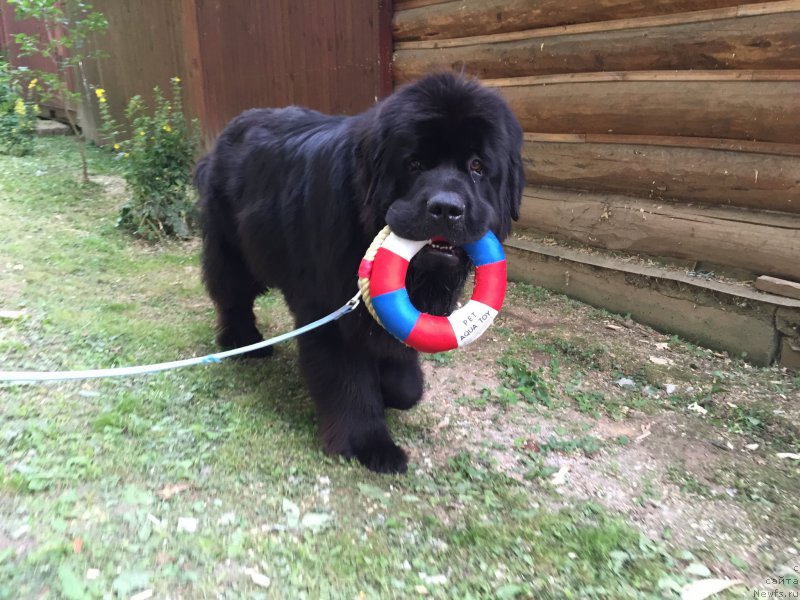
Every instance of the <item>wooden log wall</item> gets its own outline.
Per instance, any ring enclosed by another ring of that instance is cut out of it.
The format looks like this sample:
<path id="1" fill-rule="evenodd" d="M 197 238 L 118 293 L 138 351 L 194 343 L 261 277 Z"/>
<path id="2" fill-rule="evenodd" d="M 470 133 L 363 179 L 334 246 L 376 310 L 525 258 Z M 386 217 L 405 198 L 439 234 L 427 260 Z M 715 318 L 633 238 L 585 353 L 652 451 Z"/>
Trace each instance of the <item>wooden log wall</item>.
<path id="1" fill-rule="evenodd" d="M 413 80 L 426 73 L 450 69 L 477 76 L 505 96 L 525 129 L 524 156 L 527 182 L 521 226 L 552 236 L 605 249 L 692 260 L 800 281 L 800 88 L 800 0 L 749 2 L 722 0 L 450 0 L 399 0 L 395 1 L 393 75 L 396 86 Z"/>

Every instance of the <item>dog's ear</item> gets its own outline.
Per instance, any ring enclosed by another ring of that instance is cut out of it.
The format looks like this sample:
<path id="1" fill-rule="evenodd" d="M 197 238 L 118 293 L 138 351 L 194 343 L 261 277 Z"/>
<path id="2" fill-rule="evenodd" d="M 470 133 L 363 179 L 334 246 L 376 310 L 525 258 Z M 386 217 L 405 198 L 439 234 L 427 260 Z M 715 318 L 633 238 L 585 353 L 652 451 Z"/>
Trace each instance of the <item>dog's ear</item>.
<path id="1" fill-rule="evenodd" d="M 384 163 L 385 143 L 376 110 L 365 114 L 355 133 L 353 151 L 355 180 L 358 187 L 359 199 L 361 206 L 360 212 L 362 223 L 369 230 L 383 227 L 380 203 L 381 192 L 380 186 L 385 184 L 384 179 L 385 167 Z"/>
<path id="2" fill-rule="evenodd" d="M 511 111 L 508 108 L 505 112 L 505 128 L 508 139 L 506 146 L 509 152 L 504 167 L 500 188 L 500 200 L 502 211 L 501 221 L 504 236 L 511 232 L 511 220 L 517 221 L 520 216 L 521 199 L 525 183 L 524 167 L 522 163 L 521 153 L 523 141 L 523 135 L 521 127 Z"/>

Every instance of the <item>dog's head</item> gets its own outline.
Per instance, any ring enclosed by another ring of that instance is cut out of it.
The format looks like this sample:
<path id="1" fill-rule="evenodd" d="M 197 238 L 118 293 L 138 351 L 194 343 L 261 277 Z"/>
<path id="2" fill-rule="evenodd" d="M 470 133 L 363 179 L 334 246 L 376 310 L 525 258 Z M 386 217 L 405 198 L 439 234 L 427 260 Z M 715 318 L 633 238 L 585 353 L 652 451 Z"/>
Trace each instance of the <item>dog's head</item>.
<path id="1" fill-rule="evenodd" d="M 471 79 L 447 73 L 429 76 L 402 88 L 379 104 L 371 113 L 356 150 L 357 160 L 366 189 L 365 225 L 371 229 L 381 227 L 385 221 L 398 236 L 414 240 L 434 240 L 415 257 L 412 267 L 437 270 L 458 267 L 467 260 L 460 246 L 480 239 L 490 229 L 501 241 L 509 234 L 512 220 L 518 219 L 524 177 L 520 155 L 522 140 L 521 128 L 505 102 L 495 93 Z"/>

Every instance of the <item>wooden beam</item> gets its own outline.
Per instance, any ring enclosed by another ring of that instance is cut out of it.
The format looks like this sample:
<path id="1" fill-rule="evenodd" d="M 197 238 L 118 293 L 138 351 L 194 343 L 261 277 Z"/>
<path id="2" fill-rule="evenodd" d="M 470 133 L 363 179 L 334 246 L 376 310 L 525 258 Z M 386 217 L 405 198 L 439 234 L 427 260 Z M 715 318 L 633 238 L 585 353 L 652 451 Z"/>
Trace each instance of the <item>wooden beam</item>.
<path id="1" fill-rule="evenodd" d="M 607 134 L 699 137 L 752 140 L 793 144 L 800 140 L 800 120 L 791 117 L 800 113 L 800 70 L 774 72 L 768 71 L 600 73 L 485 81 L 496 88 L 509 103 L 525 130 L 546 133 Z"/>
<path id="2" fill-rule="evenodd" d="M 599 257 L 575 250 L 546 245 L 537 241 L 510 237 L 505 242 L 510 279 L 532 283 L 620 314 L 630 314 L 634 319 L 666 333 L 676 334 L 687 340 L 742 356 L 757 364 L 766 365 L 773 363 L 777 358 L 780 336 L 774 325 L 776 310 L 790 300 L 778 298 L 779 305 L 772 302 L 774 297 L 764 294 L 758 295 L 746 287 L 687 278 L 684 274 L 603 256 Z"/>
<path id="3" fill-rule="evenodd" d="M 800 283 L 767 276 L 759 276 L 755 282 L 755 287 L 759 290 L 786 297 L 800 300 Z"/>
<path id="4" fill-rule="evenodd" d="M 549 86 L 563 84 L 634 82 L 662 83 L 669 82 L 794 82 L 800 81 L 800 68 L 796 69 L 752 69 L 730 70 L 703 70 L 699 69 L 670 71 L 652 70 L 630 71 L 605 71 L 517 77 L 483 80 L 484 85 L 497 88 Z"/>
<path id="5" fill-rule="evenodd" d="M 659 138 L 643 138 L 651 144 L 621 143 L 577 143 L 557 134 L 550 139 L 546 136 L 526 136 L 523 148 L 523 159 L 528 185 L 568 188 L 597 193 L 616 193 L 652 199 L 704 203 L 754 209 L 800 213 L 800 145 L 791 147 L 797 151 L 793 156 L 670 145 L 657 145 Z M 668 142 L 678 142 L 692 138 L 668 138 Z M 643 136 L 619 136 L 632 141 Z M 773 149 L 770 144 L 763 144 L 762 149 Z"/>
<path id="6" fill-rule="evenodd" d="M 394 57 L 394 76 L 397 84 L 414 80 L 427 73 L 447 69 L 461 70 L 484 79 L 506 78 L 536 75 L 599 71 L 610 71 L 716 69 L 800 69 L 800 2 L 797 2 L 797 12 L 760 15 L 738 18 L 735 8 L 708 12 L 713 19 L 691 22 L 661 23 L 654 27 L 646 24 L 647 19 L 631 20 L 631 28 L 604 31 L 600 33 L 574 32 L 552 36 L 530 34 L 523 39 L 503 39 L 509 35 L 464 39 L 462 46 L 437 42 L 434 47 L 422 47 L 421 43 L 396 45 Z"/>
<path id="7" fill-rule="evenodd" d="M 714 10 L 725 10 L 727 14 L 751 14 L 747 9 L 776 10 L 787 2 L 743 3 L 737 0 L 574 0 L 567 5 L 561 0 L 406 0 L 397 4 L 393 24 L 395 39 L 399 41 L 420 40 L 440 40 L 532 30 L 578 27 L 602 23 L 616 23 L 640 18 L 663 19 L 678 13 L 705 13 Z"/>
<path id="8" fill-rule="evenodd" d="M 540 188 L 527 188 L 523 197 L 520 225 L 542 233 L 600 248 L 663 257 L 683 258 L 743 269 L 758 275 L 766 274 L 800 280 L 800 217 L 791 214 L 781 215 L 729 208 L 706 208 L 630 198 L 622 196 L 594 194 L 581 194 L 569 191 Z"/>
<path id="9" fill-rule="evenodd" d="M 450 2 L 452 0 L 394 0 L 393 4 L 395 11 L 401 11 L 406 10 L 438 4 Z"/>
<path id="10" fill-rule="evenodd" d="M 582 143 L 635 145 L 665 147 L 691 148 L 713 150 L 723 150 L 785 156 L 800 156 L 800 144 L 787 144 L 740 140 L 692 137 L 668 136 L 622 135 L 614 134 L 554 134 L 530 132 L 524 132 L 524 141 L 559 143 Z"/>

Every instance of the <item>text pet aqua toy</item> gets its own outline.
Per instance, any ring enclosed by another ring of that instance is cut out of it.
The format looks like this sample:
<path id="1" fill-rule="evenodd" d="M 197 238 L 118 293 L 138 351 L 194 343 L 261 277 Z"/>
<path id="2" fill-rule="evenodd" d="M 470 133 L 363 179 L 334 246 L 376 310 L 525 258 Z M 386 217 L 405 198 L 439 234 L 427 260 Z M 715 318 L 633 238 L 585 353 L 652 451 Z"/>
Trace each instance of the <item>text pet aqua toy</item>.
<path id="1" fill-rule="evenodd" d="M 462 246 L 475 267 L 475 282 L 471 299 L 447 317 L 422 313 L 413 306 L 405 286 L 405 279 L 410 260 L 429 242 L 404 239 L 391 232 L 387 225 L 376 237 L 363 259 L 358 273 L 359 284 L 365 304 L 375 319 L 388 331 L 405 344 L 422 352 L 437 353 L 468 345 L 480 337 L 489 327 L 502 307 L 506 290 L 506 261 L 502 246 L 491 230 L 481 240 Z"/>

